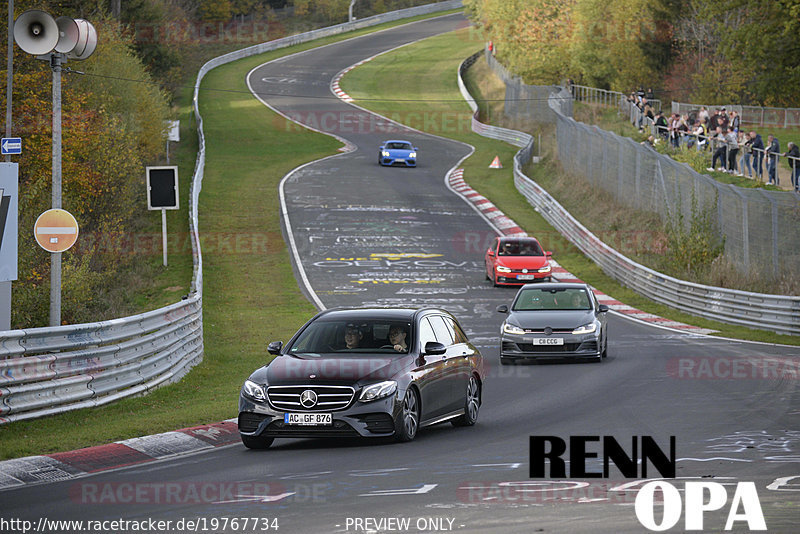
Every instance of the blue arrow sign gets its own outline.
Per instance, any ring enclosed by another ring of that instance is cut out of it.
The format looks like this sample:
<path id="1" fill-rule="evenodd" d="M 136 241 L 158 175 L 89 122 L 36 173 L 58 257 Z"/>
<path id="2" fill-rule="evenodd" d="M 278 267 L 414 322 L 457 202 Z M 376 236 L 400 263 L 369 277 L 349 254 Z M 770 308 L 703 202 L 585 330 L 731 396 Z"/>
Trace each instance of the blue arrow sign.
<path id="1" fill-rule="evenodd" d="M 2 138 L 2 141 L 0 141 L 0 146 L 2 149 L 2 155 L 8 155 L 21 154 L 22 146 L 22 142 L 21 138 L 18 137 L 14 138 Z"/>

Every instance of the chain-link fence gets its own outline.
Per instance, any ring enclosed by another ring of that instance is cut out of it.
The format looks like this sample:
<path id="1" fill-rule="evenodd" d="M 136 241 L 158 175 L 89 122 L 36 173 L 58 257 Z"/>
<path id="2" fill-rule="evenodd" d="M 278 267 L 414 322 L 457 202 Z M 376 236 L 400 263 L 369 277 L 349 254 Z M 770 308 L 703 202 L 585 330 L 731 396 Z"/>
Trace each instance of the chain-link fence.
<path id="1" fill-rule="evenodd" d="M 735 111 L 739 114 L 743 125 L 756 126 L 773 126 L 783 128 L 787 128 L 800 126 L 800 108 L 781 108 L 748 106 L 727 104 L 722 104 L 714 106 L 699 104 L 681 103 L 673 101 L 671 105 L 672 113 L 687 114 L 694 111 L 698 111 L 702 106 L 707 110 L 724 108 L 728 111 Z"/>
<path id="2" fill-rule="evenodd" d="M 524 139 L 526 134 L 481 123 L 477 119 L 477 106 L 463 83 L 462 76 L 468 62 L 472 63 L 472 57 L 460 65 L 458 81 L 460 91 L 474 112 L 472 128 L 478 134 L 496 139 L 508 139 L 517 146 L 524 147 L 514 156 L 514 182 L 517 189 L 537 211 L 542 217 L 609 275 L 624 285 L 653 300 L 692 314 L 733 324 L 770 330 L 780 333 L 799 335 L 800 331 L 800 297 L 755 293 L 698 284 L 677 279 L 650 269 L 624 256 L 603 242 L 579 222 L 552 197 L 521 170 L 531 160 L 532 138 Z M 554 92 L 550 104 L 556 114 L 563 118 L 562 106 L 566 107 L 564 99 Z"/>
<path id="3" fill-rule="evenodd" d="M 718 182 L 709 176 L 698 173 L 690 167 L 633 140 L 572 119 L 572 98 L 566 89 L 550 86 L 528 86 L 517 77 L 511 75 L 488 53 L 489 66 L 506 84 L 506 115 L 523 114 L 544 123 L 556 122 L 558 158 L 567 171 L 584 176 L 590 182 L 614 195 L 619 202 L 632 208 L 656 212 L 665 220 L 677 221 L 681 214 L 687 227 L 700 210 L 709 210 L 718 231 L 725 239 L 725 255 L 744 272 L 754 269 L 767 270 L 775 276 L 782 272 L 800 273 L 800 196 L 792 192 L 780 192 L 738 187 Z M 545 102 L 551 92 L 558 92 L 545 112 L 538 97 L 544 95 Z"/>
<path id="4" fill-rule="evenodd" d="M 574 100 L 590 104 L 609 106 L 616 106 L 624 102 L 629 102 L 629 97 L 620 92 L 590 87 L 567 82 L 567 88 L 573 96 Z M 647 102 L 654 110 L 661 110 L 662 104 L 660 99 L 648 98 Z"/>
<path id="5" fill-rule="evenodd" d="M 800 204 L 794 193 L 749 189 L 720 183 L 708 176 L 697 173 L 689 167 L 625 137 L 577 122 L 559 114 L 557 133 L 560 161 L 568 171 L 583 175 L 592 183 L 614 195 L 619 202 L 633 208 L 657 212 L 666 220 L 676 221 L 680 214 L 688 224 L 698 210 L 711 209 L 718 229 L 725 238 L 725 254 L 743 270 L 769 268 L 775 276 L 784 268 L 799 273 L 800 249 Z M 691 208 L 694 202 L 696 207 L 694 215 Z"/>
<path id="6" fill-rule="evenodd" d="M 502 64 L 501 65 L 487 49 L 485 55 L 492 69 L 505 83 L 506 88 L 504 110 L 504 116 L 511 118 L 525 118 L 546 123 L 555 123 L 556 115 L 549 106 L 548 100 L 552 92 L 559 93 L 559 98 L 565 99 L 563 104 L 568 115 L 572 116 L 572 98 L 569 92 L 559 86 L 533 86 L 523 83 L 520 78 L 509 73 Z"/>

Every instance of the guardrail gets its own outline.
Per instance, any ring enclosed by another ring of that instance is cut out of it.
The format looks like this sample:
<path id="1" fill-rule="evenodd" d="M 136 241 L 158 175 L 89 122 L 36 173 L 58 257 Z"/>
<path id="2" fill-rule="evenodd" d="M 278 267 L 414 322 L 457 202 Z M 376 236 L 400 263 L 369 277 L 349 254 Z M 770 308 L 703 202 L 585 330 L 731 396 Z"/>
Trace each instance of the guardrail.
<path id="1" fill-rule="evenodd" d="M 800 297 L 754 293 L 692 283 L 674 278 L 655 271 L 628 258 L 604 243 L 579 222 L 548 193 L 522 172 L 522 167 L 530 161 L 533 143 L 532 139 L 514 156 L 514 172 L 515 186 L 528 201 L 548 222 L 614 279 L 653 300 L 694 315 L 732 324 L 768 330 L 784 334 L 800 335 Z M 506 129 L 480 123 L 475 133 L 496 139 L 508 136 Z M 467 59 L 459 67 L 458 84 L 463 96 L 472 107 L 474 100 L 467 90 L 461 78 L 466 67 Z M 560 111 L 562 96 L 554 94 L 549 105 L 562 121 L 568 119 Z M 477 122 L 476 112 L 473 118 L 473 124 Z"/>
<path id="2" fill-rule="evenodd" d="M 194 261 L 190 295 L 185 300 L 150 312 L 113 320 L 75 325 L 7 331 L 0 334 L 0 424 L 50 415 L 76 409 L 103 405 L 125 397 L 142 394 L 158 386 L 177 381 L 203 359 L 202 301 L 203 274 L 198 232 L 198 201 L 204 173 L 205 143 L 202 118 L 198 106 L 199 87 L 206 74 L 216 67 L 239 59 L 317 39 L 405 18 L 458 8 L 462 6 L 461 0 L 451 0 L 387 13 L 304 33 L 257 45 L 215 58 L 203 65 L 197 76 L 193 100 L 194 112 L 197 122 L 199 146 L 190 192 L 190 231 Z"/>

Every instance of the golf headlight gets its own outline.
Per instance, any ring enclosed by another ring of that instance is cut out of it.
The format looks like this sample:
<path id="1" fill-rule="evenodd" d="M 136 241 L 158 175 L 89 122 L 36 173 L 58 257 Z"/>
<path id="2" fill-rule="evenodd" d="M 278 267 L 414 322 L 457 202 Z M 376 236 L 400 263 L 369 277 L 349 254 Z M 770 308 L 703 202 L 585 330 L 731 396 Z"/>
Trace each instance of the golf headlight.
<path id="1" fill-rule="evenodd" d="M 503 266 L 499 265 L 497 266 L 496 267 L 496 271 L 499 272 L 506 273 L 510 273 L 512 270 L 510 268 Z"/>
<path id="2" fill-rule="evenodd" d="M 596 331 L 597 327 L 596 323 L 591 323 L 581 326 L 574 330 L 573 330 L 572 334 L 587 334 L 592 333 Z"/>
<path id="3" fill-rule="evenodd" d="M 539 269 L 538 270 L 539 273 L 546 273 L 551 271 L 551 267 L 550 264 Z"/>
<path id="4" fill-rule="evenodd" d="M 525 332 L 521 327 L 508 323 L 504 322 L 502 326 L 502 332 L 504 333 L 520 335 L 524 334 Z"/>
<path id="5" fill-rule="evenodd" d="M 387 151 L 382 151 L 382 156 L 385 157 L 390 157 L 390 153 Z"/>
<path id="6" fill-rule="evenodd" d="M 417 156 L 416 152 L 410 152 L 409 154 L 409 158 L 414 158 L 414 160 Z"/>
<path id="7" fill-rule="evenodd" d="M 260 385 L 256 383 L 249 380 L 246 380 L 243 387 L 244 393 L 248 396 L 260 402 L 266 401 L 266 394 L 264 388 Z"/>
<path id="8" fill-rule="evenodd" d="M 367 402 L 375 400 L 394 394 L 397 389 L 397 385 L 396 381 L 391 380 L 370 385 L 364 388 L 358 400 L 362 402 Z"/>

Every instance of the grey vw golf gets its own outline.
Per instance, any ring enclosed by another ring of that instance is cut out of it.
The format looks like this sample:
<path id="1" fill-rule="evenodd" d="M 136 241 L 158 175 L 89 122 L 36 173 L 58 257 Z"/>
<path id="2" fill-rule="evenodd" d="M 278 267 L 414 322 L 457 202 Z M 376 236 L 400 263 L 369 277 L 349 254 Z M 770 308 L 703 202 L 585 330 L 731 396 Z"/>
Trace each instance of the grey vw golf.
<path id="1" fill-rule="evenodd" d="M 269 343 L 268 351 L 276 356 L 271 363 L 255 371 L 244 384 L 240 393 L 238 427 L 243 444 L 249 448 L 268 448 L 276 437 L 302 438 L 363 436 L 368 437 L 392 436 L 399 441 L 411 441 L 421 427 L 447 421 L 456 426 L 473 426 L 478 418 L 484 376 L 482 355 L 469 341 L 454 316 L 440 308 L 408 309 L 359 308 L 322 311 L 303 326 L 284 347 L 281 342 Z"/>
<path id="2" fill-rule="evenodd" d="M 607 354 L 607 335 L 606 318 L 607 306 L 599 304 L 588 285 L 580 283 L 545 283 L 524 285 L 517 293 L 510 309 L 505 305 L 498 306 L 497 311 L 508 314 L 501 327 L 501 365 L 519 361 L 550 358 L 588 359 L 600 362 Z"/>

